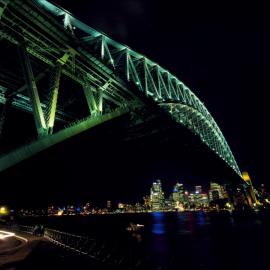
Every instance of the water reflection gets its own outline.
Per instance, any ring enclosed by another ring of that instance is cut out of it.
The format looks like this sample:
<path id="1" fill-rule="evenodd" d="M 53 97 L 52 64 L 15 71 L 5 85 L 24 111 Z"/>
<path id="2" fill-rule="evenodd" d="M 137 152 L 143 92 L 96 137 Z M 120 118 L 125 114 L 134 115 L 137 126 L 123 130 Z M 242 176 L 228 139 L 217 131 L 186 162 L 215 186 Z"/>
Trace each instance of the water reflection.
<path id="1" fill-rule="evenodd" d="M 153 221 L 152 226 L 152 233 L 154 234 L 161 235 L 165 233 L 166 232 L 164 222 L 164 213 L 162 212 L 152 212 Z"/>
<path id="2" fill-rule="evenodd" d="M 196 214 L 197 220 L 197 224 L 201 226 L 203 226 L 209 224 L 209 222 L 207 222 L 206 217 L 204 212 L 197 212 L 197 216 Z"/>
<path id="3" fill-rule="evenodd" d="M 151 229 L 152 234 L 151 249 L 152 257 L 155 258 L 155 264 L 161 267 L 165 266 L 170 253 L 170 251 L 168 243 L 168 237 L 165 225 L 169 222 L 166 218 L 165 213 L 161 212 L 153 212 L 152 215 L 152 231 Z"/>

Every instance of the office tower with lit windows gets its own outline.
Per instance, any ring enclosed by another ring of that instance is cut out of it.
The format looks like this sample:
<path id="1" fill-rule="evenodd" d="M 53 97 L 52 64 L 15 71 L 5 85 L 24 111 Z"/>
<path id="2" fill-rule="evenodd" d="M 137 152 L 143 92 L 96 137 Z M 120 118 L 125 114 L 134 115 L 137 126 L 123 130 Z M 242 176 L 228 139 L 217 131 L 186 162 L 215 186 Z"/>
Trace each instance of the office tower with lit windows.
<path id="1" fill-rule="evenodd" d="M 143 203 L 145 210 L 150 210 L 151 208 L 151 201 L 150 196 L 145 196 L 143 197 L 144 205 Z"/>
<path id="2" fill-rule="evenodd" d="M 201 194 L 202 192 L 202 186 L 195 186 L 195 193 L 197 194 Z"/>
<path id="3" fill-rule="evenodd" d="M 111 210 L 112 208 L 112 204 L 110 200 L 108 200 L 106 204 L 107 208 L 107 210 Z"/>
<path id="4" fill-rule="evenodd" d="M 158 180 L 154 182 L 153 183 L 153 184 L 150 191 L 150 195 L 151 207 L 153 211 L 158 211 L 163 209 L 164 207 L 164 193 L 162 190 L 161 182 L 162 181 Z"/>
<path id="5" fill-rule="evenodd" d="M 213 182 L 210 183 L 209 196 L 209 200 L 210 202 L 215 200 L 228 198 L 228 196 L 227 192 L 226 192 L 224 187 L 217 183 Z"/>
<path id="6" fill-rule="evenodd" d="M 184 197 L 184 188 L 183 184 L 177 183 L 176 184 L 173 189 L 172 198 L 174 205 L 178 205 L 179 203 L 183 204 L 185 200 Z"/>

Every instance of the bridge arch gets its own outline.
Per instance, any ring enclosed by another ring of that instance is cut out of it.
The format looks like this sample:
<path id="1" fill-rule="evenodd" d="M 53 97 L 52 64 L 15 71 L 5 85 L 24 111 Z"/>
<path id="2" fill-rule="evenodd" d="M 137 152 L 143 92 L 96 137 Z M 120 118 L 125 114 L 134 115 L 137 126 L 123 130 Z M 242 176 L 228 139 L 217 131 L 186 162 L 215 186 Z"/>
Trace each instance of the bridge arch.
<path id="1" fill-rule="evenodd" d="M 36 114 L 41 120 L 42 128 L 47 133 L 52 131 L 55 118 L 62 116 L 61 111 L 57 105 L 57 100 L 60 76 L 62 73 L 83 86 L 91 115 L 96 116 L 103 113 L 103 98 L 118 106 L 127 105 L 134 101 L 140 99 L 135 95 L 142 94 L 153 100 L 156 104 L 162 108 L 174 119 L 180 124 L 192 131 L 205 144 L 222 159 L 241 177 L 240 171 L 228 144 L 216 122 L 199 98 L 178 78 L 160 65 L 128 47 L 113 40 L 105 34 L 94 29 L 80 21 L 67 11 L 45 0 L 24 1 L 20 0 L 8 1 L 4 0 L 7 4 L 1 12 L 0 17 L 7 25 L 11 22 L 23 32 L 26 42 L 24 52 L 30 54 L 54 69 L 54 83 L 52 87 L 52 97 L 43 120 L 42 104 L 37 104 Z M 29 26 L 16 25 L 16 20 L 23 21 L 23 17 L 28 21 L 35 20 L 41 36 L 37 38 L 33 29 Z M 8 31 L 1 33 L 2 37 L 17 45 L 19 41 Z M 133 84 L 135 91 L 128 89 L 129 84 Z M 13 9 L 18 10 L 19 15 L 14 14 Z M 46 32 L 49 37 L 41 35 Z M 45 120 L 49 123 L 49 127 L 46 126 Z M 22 102 L 17 102 L 22 107 Z M 47 17 L 48 22 L 44 21 Z M 34 111 L 35 106 L 31 109 Z"/>
<path id="2" fill-rule="evenodd" d="M 167 70 L 145 56 L 136 52 L 127 46 L 119 43 L 102 33 L 86 25 L 78 20 L 69 13 L 59 7 L 53 5 L 47 1 L 43 0 L 36 0 L 41 6 L 56 16 L 60 14 L 67 16 L 71 25 L 87 34 L 81 39 L 84 43 L 95 46 L 97 55 L 102 62 L 107 64 L 112 70 L 120 71 L 124 76 L 127 81 L 131 82 L 136 86 L 138 90 L 143 92 L 152 98 L 157 104 L 163 108 L 180 124 L 186 127 L 200 137 L 201 141 L 205 144 L 230 166 L 240 177 L 241 173 L 231 150 L 226 140 L 216 122 L 207 109 L 197 96 L 181 81 Z"/>

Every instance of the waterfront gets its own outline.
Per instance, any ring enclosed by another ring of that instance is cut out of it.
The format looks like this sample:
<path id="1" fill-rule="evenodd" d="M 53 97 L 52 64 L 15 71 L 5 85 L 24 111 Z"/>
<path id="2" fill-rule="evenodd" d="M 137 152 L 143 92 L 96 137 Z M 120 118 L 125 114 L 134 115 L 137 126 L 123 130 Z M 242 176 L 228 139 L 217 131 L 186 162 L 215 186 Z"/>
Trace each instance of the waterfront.
<path id="1" fill-rule="evenodd" d="M 267 248 L 270 238 L 270 234 L 268 229 L 270 224 L 270 216 L 269 212 L 235 212 L 231 214 L 227 212 L 206 213 L 202 212 L 169 213 L 153 212 L 154 213 L 134 214 L 104 215 L 83 217 L 81 216 L 72 216 L 32 218 L 24 218 L 19 222 L 30 225 L 41 223 L 48 227 L 81 235 L 86 235 L 98 239 L 103 239 L 108 242 L 117 242 L 120 247 L 121 245 L 129 252 L 130 260 L 142 259 L 146 263 L 155 266 L 155 269 L 177 269 L 184 267 L 191 269 L 254 269 L 265 269 L 268 262 L 268 252 Z M 130 222 L 137 224 L 144 224 L 144 228 L 139 233 L 130 233 L 126 229 Z"/>

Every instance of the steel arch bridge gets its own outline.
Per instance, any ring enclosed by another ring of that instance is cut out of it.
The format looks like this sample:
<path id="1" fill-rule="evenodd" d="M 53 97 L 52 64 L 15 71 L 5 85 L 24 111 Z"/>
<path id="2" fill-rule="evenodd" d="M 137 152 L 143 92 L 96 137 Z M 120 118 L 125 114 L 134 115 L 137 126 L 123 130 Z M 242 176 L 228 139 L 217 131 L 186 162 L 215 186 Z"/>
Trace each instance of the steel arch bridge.
<path id="1" fill-rule="evenodd" d="M 18 86 L 14 86 L 9 77 L 5 76 L 4 80 L 0 80 L 0 101 L 3 105 L 0 123 L 0 133 L 4 125 L 6 112 L 10 106 L 33 113 L 38 135 L 38 139 L 5 155 L 0 158 L 0 170 L 3 170 L 54 144 L 81 132 L 91 127 L 133 110 L 137 107 L 143 106 L 142 97 L 147 97 L 169 114 L 174 120 L 194 133 L 241 177 L 240 171 L 228 144 L 217 124 L 202 102 L 185 84 L 168 71 L 146 57 L 115 41 L 103 33 L 97 31 L 75 18 L 72 14 L 60 7 L 45 0 L 0 0 L 0 43 L 4 41 L 19 48 L 23 77 L 23 81 L 18 82 Z M 89 112 L 87 116 L 82 119 L 71 110 L 67 109 L 66 101 L 61 103 L 59 90 L 63 75 L 80 86 L 87 102 Z M 49 77 L 49 83 L 46 89 L 38 89 L 37 82 L 45 77 Z M 59 122 L 69 124 L 64 128 L 55 132 L 55 125 Z"/>

